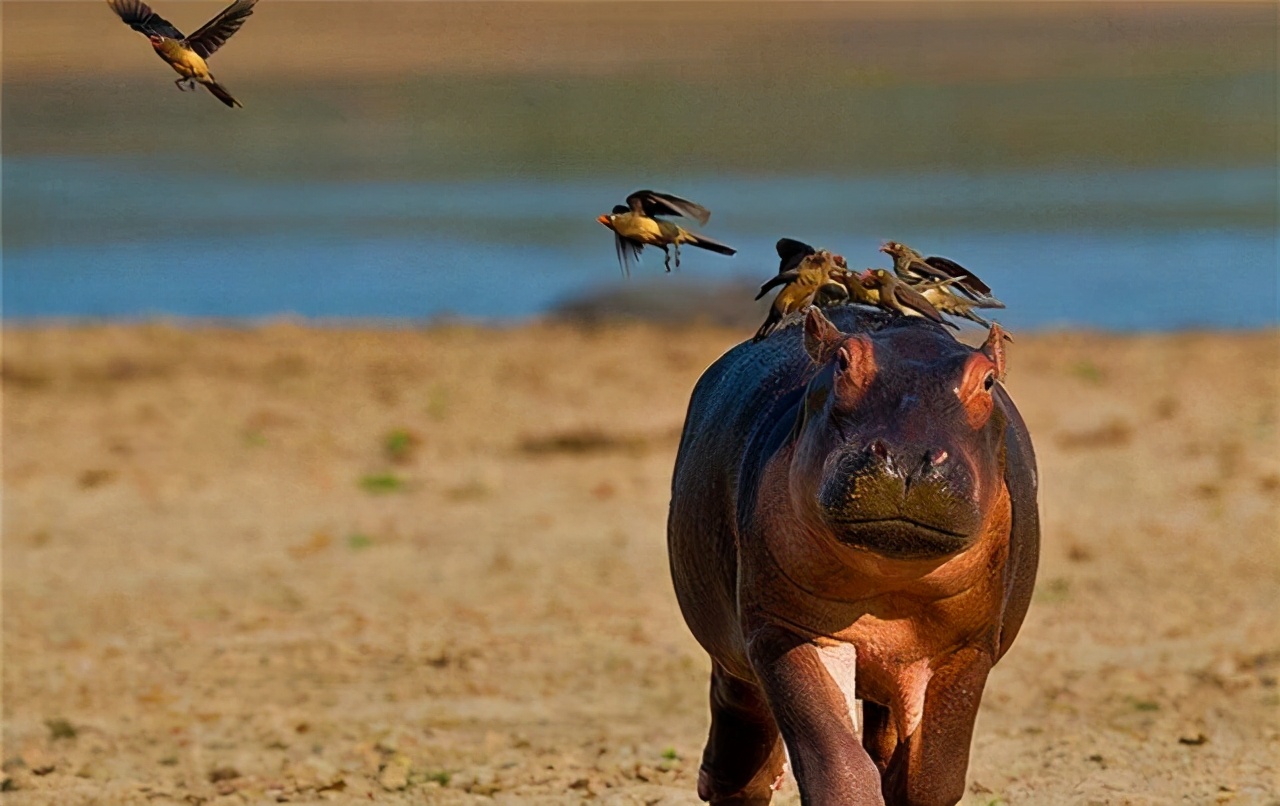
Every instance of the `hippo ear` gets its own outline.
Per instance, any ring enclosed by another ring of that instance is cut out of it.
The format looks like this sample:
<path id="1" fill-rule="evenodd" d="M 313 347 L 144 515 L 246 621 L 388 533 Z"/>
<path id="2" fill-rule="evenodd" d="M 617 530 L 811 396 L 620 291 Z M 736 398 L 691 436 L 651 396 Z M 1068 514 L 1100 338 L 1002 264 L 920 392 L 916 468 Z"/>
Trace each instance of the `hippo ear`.
<path id="1" fill-rule="evenodd" d="M 1004 346 L 1005 341 L 1013 342 L 1012 336 L 1008 333 L 997 323 L 993 323 L 990 327 L 988 337 L 980 349 L 982 353 L 988 357 L 996 367 L 996 379 L 1003 382 L 1005 377 L 1006 361 Z"/>
<path id="2" fill-rule="evenodd" d="M 805 348 L 811 358 L 816 364 L 823 365 L 841 344 L 845 337 L 833 323 L 815 306 L 810 306 L 807 310 L 804 329 L 804 340 Z"/>

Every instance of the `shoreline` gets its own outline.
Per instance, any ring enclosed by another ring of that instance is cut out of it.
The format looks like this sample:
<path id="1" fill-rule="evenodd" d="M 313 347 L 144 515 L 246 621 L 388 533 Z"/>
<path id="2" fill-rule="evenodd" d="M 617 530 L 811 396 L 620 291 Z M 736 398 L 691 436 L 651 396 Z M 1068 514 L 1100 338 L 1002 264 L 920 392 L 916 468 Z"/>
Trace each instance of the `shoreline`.
<path id="1" fill-rule="evenodd" d="M 744 317 L 742 325 L 729 325 L 695 317 L 672 320 L 659 313 L 644 315 L 606 315 L 589 318 L 551 314 L 526 317 L 490 318 L 447 315 L 422 318 L 372 317 L 309 317 L 287 314 L 243 318 L 160 316 L 97 318 L 56 317 L 6 318 L 0 325 L 0 336 L 63 330 L 80 332 L 164 328 L 191 333 L 247 332 L 286 329 L 341 334 L 412 332 L 422 334 L 456 331 L 507 333 L 520 330 L 555 329 L 597 333 L 601 331 L 651 329 L 720 333 L 729 338 L 740 333 L 743 341 L 750 339 L 766 310 L 761 306 L 760 317 Z M 1204 326 L 1121 329 L 1070 323 L 1018 328 L 1017 335 L 1039 340 L 1076 336 L 1120 339 L 1154 337 L 1170 338 L 1216 336 L 1263 337 L 1280 335 L 1280 321 L 1274 324 L 1255 326 Z M 985 328 L 964 322 L 959 331 L 948 330 L 957 336 L 985 334 Z"/>

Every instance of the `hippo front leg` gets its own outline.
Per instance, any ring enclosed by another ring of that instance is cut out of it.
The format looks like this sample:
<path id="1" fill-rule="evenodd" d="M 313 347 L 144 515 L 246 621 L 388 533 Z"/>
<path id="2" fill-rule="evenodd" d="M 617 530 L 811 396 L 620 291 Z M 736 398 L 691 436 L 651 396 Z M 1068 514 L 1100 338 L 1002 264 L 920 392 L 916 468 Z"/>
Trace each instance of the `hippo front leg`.
<path id="1" fill-rule="evenodd" d="M 933 671 L 926 691 L 922 718 L 919 726 L 906 740 L 899 743 L 884 775 L 884 795 L 889 803 L 907 806 L 950 806 L 959 802 L 964 795 L 972 735 L 982 693 L 993 662 L 990 654 L 971 648 L 959 652 L 943 661 Z"/>
<path id="2" fill-rule="evenodd" d="M 799 786 L 803 803 L 812 805 L 883 806 L 880 774 L 859 740 L 850 703 L 852 698 L 833 677 L 817 646 L 783 628 L 771 625 L 753 631 L 749 643 L 749 656 L 789 752 L 792 769 Z"/>
<path id="3" fill-rule="evenodd" d="M 764 695 L 758 686 L 734 677 L 716 663 L 712 670 L 710 695 L 712 723 L 698 778 L 698 793 L 701 799 L 717 806 L 768 806 L 773 792 L 772 785 L 782 774 L 785 757 L 778 730 Z"/>

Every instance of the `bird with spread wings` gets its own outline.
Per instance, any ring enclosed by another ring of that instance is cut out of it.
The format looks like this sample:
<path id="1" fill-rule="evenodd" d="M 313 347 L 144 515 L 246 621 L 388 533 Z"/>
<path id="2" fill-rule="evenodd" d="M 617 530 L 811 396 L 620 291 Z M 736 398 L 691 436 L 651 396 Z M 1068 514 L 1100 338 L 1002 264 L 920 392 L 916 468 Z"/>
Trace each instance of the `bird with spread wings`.
<path id="1" fill-rule="evenodd" d="M 182 92 L 198 83 L 204 86 L 217 98 L 229 107 L 243 106 L 213 77 L 206 62 L 233 34 L 237 32 L 252 13 L 257 0 L 237 0 L 188 37 L 140 0 L 107 0 L 109 6 L 132 29 L 146 36 L 158 56 L 172 67 L 181 77 L 174 83 Z"/>
<path id="2" fill-rule="evenodd" d="M 735 249 L 705 236 L 686 229 L 658 216 L 672 216 L 692 219 L 705 226 L 710 217 L 710 211 L 700 205 L 674 195 L 648 190 L 638 190 L 626 197 L 627 204 L 614 206 L 611 213 L 598 216 L 597 221 L 615 233 L 615 246 L 624 275 L 629 275 L 630 262 L 638 260 L 645 245 L 660 247 L 664 251 L 666 271 L 671 271 L 671 255 L 670 248 L 674 248 L 675 266 L 679 268 L 679 249 L 681 244 L 687 244 L 725 255 L 735 255 Z"/>

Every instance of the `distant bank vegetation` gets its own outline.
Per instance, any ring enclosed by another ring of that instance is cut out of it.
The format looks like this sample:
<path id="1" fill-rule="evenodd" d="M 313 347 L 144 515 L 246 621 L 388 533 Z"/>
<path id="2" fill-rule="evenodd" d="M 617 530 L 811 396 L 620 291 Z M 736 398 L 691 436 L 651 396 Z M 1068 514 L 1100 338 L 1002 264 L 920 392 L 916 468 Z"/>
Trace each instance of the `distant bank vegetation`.
<path id="1" fill-rule="evenodd" d="M 6 4 L 4 153 L 199 155 L 202 163 L 249 175 L 368 179 L 715 172 L 779 174 L 983 170 L 1088 166 L 1270 165 L 1276 156 L 1276 18 L 1271 4 L 902 4 L 663 4 L 641 30 L 627 21 L 624 4 L 277 3 L 259 13 L 220 58 L 219 75 L 242 91 L 245 113 L 233 116 L 180 95 L 155 74 L 152 56 L 114 29 L 118 24 L 101 2 Z M 182 5 L 184 23 L 208 9 Z"/>

